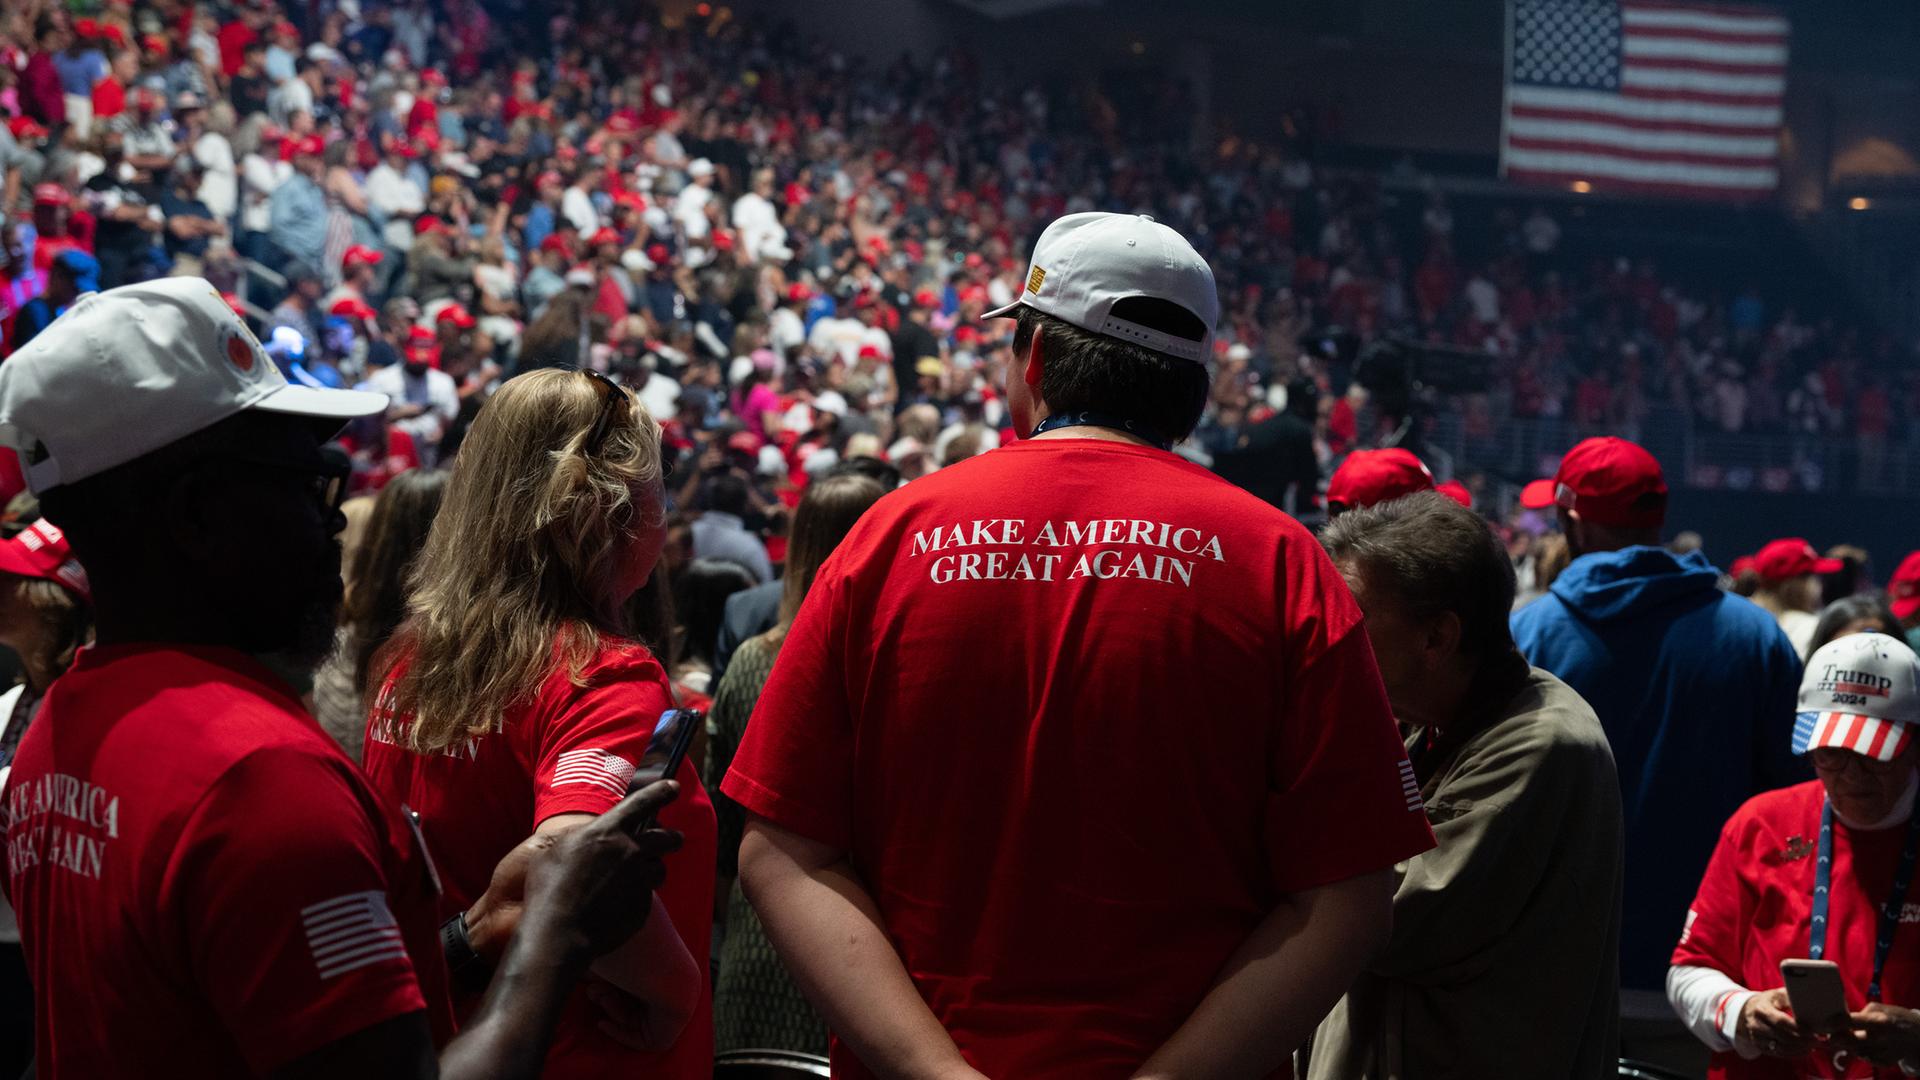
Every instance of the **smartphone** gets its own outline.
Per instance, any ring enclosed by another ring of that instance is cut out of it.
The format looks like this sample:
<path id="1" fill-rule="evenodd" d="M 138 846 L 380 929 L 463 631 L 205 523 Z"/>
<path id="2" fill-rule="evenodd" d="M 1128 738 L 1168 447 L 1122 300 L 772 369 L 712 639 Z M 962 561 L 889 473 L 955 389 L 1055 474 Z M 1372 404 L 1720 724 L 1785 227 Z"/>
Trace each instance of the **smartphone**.
<path id="1" fill-rule="evenodd" d="M 635 791 L 659 780 L 675 778 L 689 749 L 695 732 L 704 724 L 704 714 L 698 709 L 669 709 L 660 715 L 646 749 L 631 779 L 628 791 Z M 649 817 L 642 828 L 653 828 L 654 820 Z"/>
<path id="2" fill-rule="evenodd" d="M 1849 1012 L 1840 973 L 1835 962 L 1821 960 L 1789 959 L 1779 963 L 1797 1026 L 1804 1033 L 1816 1035 L 1830 1034 L 1845 1029 Z"/>

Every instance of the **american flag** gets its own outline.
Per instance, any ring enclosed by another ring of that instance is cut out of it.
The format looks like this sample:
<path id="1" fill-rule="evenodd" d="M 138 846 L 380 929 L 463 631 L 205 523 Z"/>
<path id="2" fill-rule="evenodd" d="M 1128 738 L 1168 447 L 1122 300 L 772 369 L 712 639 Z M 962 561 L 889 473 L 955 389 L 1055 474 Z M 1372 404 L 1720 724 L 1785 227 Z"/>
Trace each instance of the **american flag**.
<path id="1" fill-rule="evenodd" d="M 369 891 L 349 894 L 303 908 L 301 914 L 306 941 L 320 978 L 324 980 L 370 965 L 391 961 L 406 962 L 408 958 L 401 931 L 382 892 Z"/>
<path id="2" fill-rule="evenodd" d="M 1638 0 L 1511 0 L 1501 170 L 1511 179 L 1591 190 L 1733 199 L 1765 198 L 1778 186 L 1777 158 L 1788 47 L 1788 21 L 1780 11 L 1761 7 Z"/>
<path id="3" fill-rule="evenodd" d="M 1803 754 L 1812 749 L 1826 747 L 1849 749 L 1877 761 L 1891 761 L 1906 749 L 1912 736 L 1909 725 L 1898 721 L 1840 712 L 1802 712 L 1797 714 L 1796 725 L 1791 745 L 1794 752 Z"/>
<path id="4" fill-rule="evenodd" d="M 634 764 L 619 756 L 600 749 L 589 748 L 563 752 L 558 757 L 551 787 L 558 787 L 573 784 L 582 784 L 600 787 L 618 796 L 624 796 L 635 769 Z"/>

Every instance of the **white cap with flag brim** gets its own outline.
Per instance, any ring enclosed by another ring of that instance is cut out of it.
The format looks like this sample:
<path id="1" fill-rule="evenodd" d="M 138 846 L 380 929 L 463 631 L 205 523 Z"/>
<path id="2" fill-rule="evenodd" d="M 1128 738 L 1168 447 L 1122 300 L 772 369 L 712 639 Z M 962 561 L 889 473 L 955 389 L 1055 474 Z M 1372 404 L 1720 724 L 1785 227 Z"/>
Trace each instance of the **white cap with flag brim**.
<path id="1" fill-rule="evenodd" d="M 1915 726 L 1920 724 L 1920 659 L 1905 642 L 1884 633 L 1855 633 L 1833 640 L 1809 657 L 1803 675 L 1792 742 L 1793 753 L 1802 755 L 1819 748 L 1847 749 L 1877 761 L 1892 761 L 1911 744 Z"/>
<path id="2" fill-rule="evenodd" d="M 1145 215 L 1087 212 L 1066 215 L 1049 224 L 1036 243 L 1022 290 L 1013 302 L 983 315 L 983 319 L 1012 316 L 1022 304 L 1086 330 L 1202 364 L 1207 362 L 1219 313 L 1219 297 L 1210 266 L 1181 234 Z M 1175 304 L 1193 314 L 1205 326 L 1205 336 L 1197 342 L 1111 315 L 1115 302 L 1132 297 L 1155 297 Z"/>
<path id="3" fill-rule="evenodd" d="M 334 422 L 335 429 L 345 421 L 381 412 L 388 403 L 384 394 L 291 385 L 243 321 L 204 278 L 178 277 L 125 286 L 83 297 L 0 367 L 0 441 L 18 450 L 28 484 L 36 494 L 123 465 L 249 409 Z"/>

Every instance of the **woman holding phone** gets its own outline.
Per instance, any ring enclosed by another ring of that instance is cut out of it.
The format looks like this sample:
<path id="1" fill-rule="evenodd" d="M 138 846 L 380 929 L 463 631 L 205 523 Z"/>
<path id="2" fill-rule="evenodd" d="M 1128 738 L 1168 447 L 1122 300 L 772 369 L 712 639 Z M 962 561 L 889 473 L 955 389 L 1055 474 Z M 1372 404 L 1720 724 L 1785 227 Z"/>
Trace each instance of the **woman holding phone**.
<path id="1" fill-rule="evenodd" d="M 592 372 L 550 369 L 530 372 L 505 383 L 474 422 L 412 578 L 407 619 L 372 664 L 380 689 L 367 718 L 364 767 L 376 791 L 413 812 L 442 879 L 450 966 L 456 985 L 485 988 L 479 960 L 462 961 L 460 913 L 484 891 L 496 863 L 531 834 L 574 829 L 620 801 L 662 714 L 673 707 L 662 666 L 626 625 L 627 601 L 651 576 L 664 542 L 659 428 L 631 392 Z M 640 1075 L 691 1079 L 711 1075 L 712 1033 L 706 966 L 711 925 L 716 819 L 691 765 L 676 772 L 684 793 L 662 815 L 661 826 L 683 831 L 686 842 L 641 934 L 601 959 L 564 1014 L 547 1062 L 547 1077 Z M 456 1002 L 463 1012 L 479 1002 L 472 992 Z"/>
<path id="2" fill-rule="evenodd" d="M 1694 1034 L 1714 1052 L 1710 1076 L 1717 1078 L 1859 1077 L 1890 1078 L 1920 1075 L 1920 927 L 1908 923 L 1920 898 L 1912 880 L 1920 849 L 1920 815 L 1914 811 L 1920 783 L 1920 658 L 1899 638 L 1871 632 L 1841 636 L 1811 654 L 1803 676 L 1792 750 L 1809 758 L 1818 779 L 1757 796 L 1736 812 L 1724 828 L 1688 916 L 1667 980 L 1668 997 Z M 1781 969 L 1789 961 L 1792 991 Z"/>

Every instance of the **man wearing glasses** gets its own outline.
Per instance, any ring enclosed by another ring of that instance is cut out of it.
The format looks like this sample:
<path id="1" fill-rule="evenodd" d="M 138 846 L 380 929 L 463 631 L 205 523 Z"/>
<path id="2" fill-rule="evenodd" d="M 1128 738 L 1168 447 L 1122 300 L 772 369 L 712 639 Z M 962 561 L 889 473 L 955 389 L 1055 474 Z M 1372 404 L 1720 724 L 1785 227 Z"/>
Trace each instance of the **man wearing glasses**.
<path id="1" fill-rule="evenodd" d="M 18 450 L 30 484 L 91 574 L 99 638 L 49 692 L 0 797 L 8 895 L 17 909 L 36 997 L 37 1075 L 535 1076 L 562 1002 L 597 951 L 633 935 L 675 836 L 640 826 L 675 790 L 660 784 L 552 843 L 524 846 L 502 863 L 489 894 L 466 913 L 474 950 L 494 952 L 509 935 L 487 1003 L 454 1042 L 437 927 L 438 873 L 401 807 L 382 805 L 276 672 L 307 669 L 327 651 L 339 594 L 338 506 L 347 468 L 322 446 L 346 420 L 382 410 L 384 395 L 289 385 L 247 328 L 203 279 L 174 278 L 88 296 L 0 369 L 0 437 Z"/>

